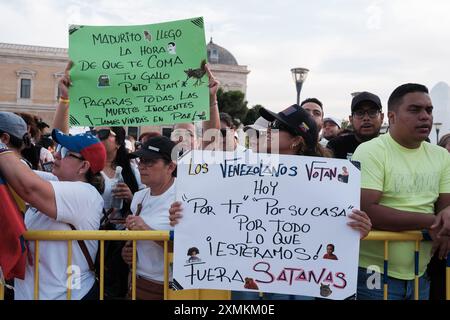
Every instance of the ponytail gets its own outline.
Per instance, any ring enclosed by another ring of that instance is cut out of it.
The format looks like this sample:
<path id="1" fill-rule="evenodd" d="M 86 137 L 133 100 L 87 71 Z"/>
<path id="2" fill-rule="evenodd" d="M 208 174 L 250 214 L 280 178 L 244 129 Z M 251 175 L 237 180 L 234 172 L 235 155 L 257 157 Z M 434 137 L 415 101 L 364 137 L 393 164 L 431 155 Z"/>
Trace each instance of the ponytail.
<path id="1" fill-rule="evenodd" d="M 91 170 L 88 170 L 87 174 L 86 172 L 86 177 L 87 183 L 88 183 L 95 187 L 97 191 L 101 194 L 103 194 L 105 187 L 105 182 L 103 177 L 100 172 L 93 174 Z"/>

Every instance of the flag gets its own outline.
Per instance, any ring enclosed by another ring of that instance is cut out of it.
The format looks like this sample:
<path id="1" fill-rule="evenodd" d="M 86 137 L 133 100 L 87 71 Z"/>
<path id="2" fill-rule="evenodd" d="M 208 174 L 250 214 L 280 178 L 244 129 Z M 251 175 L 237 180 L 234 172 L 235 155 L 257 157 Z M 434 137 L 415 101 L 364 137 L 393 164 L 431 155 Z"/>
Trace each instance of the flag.
<path id="1" fill-rule="evenodd" d="M 26 230 L 23 219 L 23 216 L 20 212 L 13 198 L 5 181 L 0 174 L 0 266 L 2 269 L 5 279 L 9 280 L 15 278 L 24 279 L 27 253 L 27 249 L 25 243 L 24 234 Z"/>

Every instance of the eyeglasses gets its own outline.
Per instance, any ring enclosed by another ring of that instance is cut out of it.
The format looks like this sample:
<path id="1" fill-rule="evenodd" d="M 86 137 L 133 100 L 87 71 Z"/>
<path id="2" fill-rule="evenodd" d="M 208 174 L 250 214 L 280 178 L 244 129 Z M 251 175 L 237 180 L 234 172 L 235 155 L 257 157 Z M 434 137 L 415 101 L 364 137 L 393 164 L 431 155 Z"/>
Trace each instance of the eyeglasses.
<path id="1" fill-rule="evenodd" d="M 88 132 L 91 133 L 91 134 L 97 136 L 99 140 L 104 140 L 108 139 L 110 135 L 116 136 L 116 135 L 112 130 L 108 129 L 103 129 L 95 130 L 95 129 Z"/>
<path id="2" fill-rule="evenodd" d="M 271 122 L 270 122 L 268 127 L 271 129 L 279 130 L 284 131 L 286 131 L 294 135 L 297 135 L 293 130 L 280 121 L 279 120 L 275 120 Z"/>
<path id="3" fill-rule="evenodd" d="M 69 156 L 73 157 L 74 158 L 81 160 L 79 161 L 82 161 L 86 160 L 82 157 L 71 153 L 71 151 L 65 147 L 59 144 L 58 144 L 56 149 L 56 153 L 58 153 L 61 155 L 61 159 L 63 159 Z"/>
<path id="4" fill-rule="evenodd" d="M 364 118 L 366 114 L 370 117 L 368 118 L 372 118 L 372 119 L 377 117 L 379 113 L 379 110 L 374 109 L 370 109 L 368 110 L 358 110 L 353 112 L 353 114 L 356 118 L 361 119 L 363 119 Z"/>

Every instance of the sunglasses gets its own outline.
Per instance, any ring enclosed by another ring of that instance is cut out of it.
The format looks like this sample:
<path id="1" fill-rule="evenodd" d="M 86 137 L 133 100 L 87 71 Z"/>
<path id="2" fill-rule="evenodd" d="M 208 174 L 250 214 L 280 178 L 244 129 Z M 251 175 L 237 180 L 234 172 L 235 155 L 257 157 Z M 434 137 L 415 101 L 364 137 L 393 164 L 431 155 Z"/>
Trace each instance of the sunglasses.
<path id="1" fill-rule="evenodd" d="M 95 130 L 95 129 L 88 132 L 92 134 L 92 135 L 97 136 L 99 140 L 104 140 L 108 139 L 111 135 L 115 137 L 116 135 L 112 130 L 108 129 L 103 129 Z"/>
<path id="2" fill-rule="evenodd" d="M 63 146 L 59 144 L 58 144 L 56 148 L 56 153 L 58 153 L 61 155 L 61 159 L 63 159 L 69 156 L 80 160 L 82 161 L 86 160 L 82 157 L 74 154 L 72 154 L 70 150 Z"/>

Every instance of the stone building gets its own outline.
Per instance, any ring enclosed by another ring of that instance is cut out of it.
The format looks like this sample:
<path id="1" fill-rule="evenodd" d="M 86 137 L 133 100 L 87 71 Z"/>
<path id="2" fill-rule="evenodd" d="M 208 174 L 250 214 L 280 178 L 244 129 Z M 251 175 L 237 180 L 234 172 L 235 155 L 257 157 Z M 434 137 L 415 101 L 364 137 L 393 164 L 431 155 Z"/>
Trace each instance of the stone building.
<path id="1" fill-rule="evenodd" d="M 250 71 L 246 68 L 248 66 L 238 65 L 237 61 L 233 55 L 226 49 L 214 43 L 211 37 L 210 41 L 207 45 L 207 52 L 208 62 L 210 63 L 212 71 L 217 78 L 221 82 L 221 86 L 224 91 L 228 91 L 237 90 L 246 93 L 247 85 L 247 76 Z"/>
<path id="2" fill-rule="evenodd" d="M 60 77 L 63 76 L 68 57 L 66 49 L 14 44 L 0 43 L 0 111 L 21 112 L 28 112 L 39 116 L 47 123 L 51 124 L 58 96 L 58 82 Z"/>
<path id="3" fill-rule="evenodd" d="M 59 48 L 25 45 L 16 44 L 0 43 L 0 111 L 25 112 L 37 115 L 45 122 L 51 125 L 58 98 L 58 81 L 63 75 L 68 59 L 68 50 L 64 48 Z M 220 82 L 223 90 L 239 90 L 246 93 L 248 71 L 246 66 L 239 65 L 233 55 L 226 49 L 214 43 L 212 39 L 207 45 L 208 60 L 212 71 Z M 128 127 L 128 133 L 138 136 L 141 132 L 150 131 L 158 131 L 162 134 L 169 135 L 173 126 L 147 126 L 145 127 Z"/>

